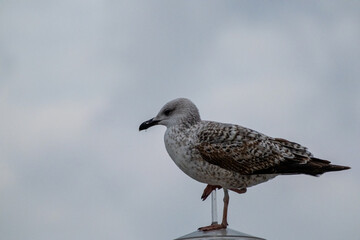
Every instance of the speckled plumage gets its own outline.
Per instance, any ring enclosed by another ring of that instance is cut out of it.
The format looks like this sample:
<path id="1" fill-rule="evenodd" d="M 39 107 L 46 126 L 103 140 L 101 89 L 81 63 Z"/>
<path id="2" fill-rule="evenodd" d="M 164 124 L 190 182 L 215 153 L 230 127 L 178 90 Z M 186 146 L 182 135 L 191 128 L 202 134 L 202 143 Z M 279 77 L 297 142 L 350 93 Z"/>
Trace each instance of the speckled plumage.
<path id="1" fill-rule="evenodd" d="M 218 185 L 227 188 L 242 188 L 249 187 L 268 180 L 276 176 L 276 174 L 248 174 L 239 170 L 236 166 L 232 166 L 231 162 L 225 158 L 227 155 L 232 154 L 240 160 L 246 154 L 237 153 L 235 148 L 236 144 L 242 146 L 241 141 L 235 139 L 231 140 L 227 135 L 229 133 L 221 129 L 222 124 L 220 123 L 202 121 L 189 127 L 181 125 L 168 128 L 164 138 L 166 148 L 170 156 L 179 168 L 185 173 L 194 179 L 201 182 L 213 185 Z M 254 164 L 249 164 L 245 162 L 244 167 L 250 168 Z"/>
<path id="2" fill-rule="evenodd" d="M 221 224 L 214 224 L 199 229 L 205 231 L 226 228 L 227 224 L 227 212 L 229 200 L 228 189 L 232 190 L 238 193 L 245 193 L 247 188 L 269 180 L 281 174 L 307 174 L 316 176 L 329 171 L 338 171 L 350 168 L 345 166 L 332 165 L 329 161 L 315 158 L 304 146 L 281 138 L 273 138 L 242 126 L 201 120 L 197 107 L 188 99 L 180 98 L 169 102 L 162 108 L 156 117 L 147 121 L 140 125 L 139 130 L 143 130 L 155 125 L 163 125 L 167 127 L 164 137 L 165 145 L 168 153 L 179 168 L 189 176 L 198 181 L 208 184 L 202 196 L 203 201 L 215 189 L 224 187 L 224 202 L 223 219 Z"/>
<path id="3" fill-rule="evenodd" d="M 344 170 L 349 167 L 331 165 L 329 161 L 317 159 L 304 146 L 281 138 L 273 138 L 253 130 L 237 125 L 201 120 L 197 107 L 188 99 L 180 98 L 169 102 L 161 109 L 159 113 L 152 121 L 151 126 L 157 124 L 167 126 L 164 138 L 166 148 L 170 156 L 180 169 L 195 180 L 212 185 L 217 185 L 226 188 L 246 188 L 266 181 L 275 177 L 280 174 L 300 174 L 319 175 L 328 171 Z"/>

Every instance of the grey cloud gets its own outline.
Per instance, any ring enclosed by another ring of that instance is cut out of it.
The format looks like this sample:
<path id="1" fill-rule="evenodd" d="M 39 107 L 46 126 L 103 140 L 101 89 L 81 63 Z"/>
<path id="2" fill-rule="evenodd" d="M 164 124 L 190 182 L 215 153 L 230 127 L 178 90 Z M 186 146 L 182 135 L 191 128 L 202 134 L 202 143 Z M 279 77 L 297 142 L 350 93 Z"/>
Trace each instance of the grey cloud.
<path id="1" fill-rule="evenodd" d="M 65 239 L 173 239 L 210 222 L 209 202 L 201 202 L 200 196 L 204 186 L 185 176 L 169 158 L 163 145 L 163 128 L 159 127 L 139 133 L 137 128 L 141 122 L 154 116 L 163 104 L 171 99 L 182 96 L 190 98 L 198 105 L 202 118 L 236 123 L 256 129 L 270 135 L 300 142 L 308 147 L 316 155 L 340 164 L 353 166 L 350 171 L 325 175 L 319 178 L 303 176 L 283 177 L 250 189 L 246 195 L 230 195 L 230 227 L 270 239 L 302 239 L 306 238 L 323 239 L 356 238 L 360 233 L 357 226 L 360 199 L 358 170 L 359 122 L 359 28 L 358 3 L 321 1 L 305 3 L 213 1 L 184 2 L 168 1 L 64 1 L 60 2 L 46 1 L 3 1 L 0 17 L 0 111 L 4 113 L 0 119 L 0 206 L 0 238 L 5 239 Z"/>

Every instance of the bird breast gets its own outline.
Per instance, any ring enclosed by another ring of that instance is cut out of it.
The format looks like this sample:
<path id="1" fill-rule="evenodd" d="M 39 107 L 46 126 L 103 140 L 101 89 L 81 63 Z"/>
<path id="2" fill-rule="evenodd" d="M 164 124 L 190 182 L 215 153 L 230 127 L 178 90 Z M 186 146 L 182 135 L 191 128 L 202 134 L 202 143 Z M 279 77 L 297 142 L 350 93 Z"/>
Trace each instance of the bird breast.
<path id="1" fill-rule="evenodd" d="M 197 139 L 194 129 L 188 128 L 181 128 L 169 127 L 165 133 L 164 139 L 167 152 L 178 167 L 186 174 L 192 178 L 200 182 L 213 185 L 219 185 L 226 188 L 243 188 L 252 186 L 269 180 L 270 179 L 275 177 L 277 175 L 242 175 L 236 172 L 226 170 L 216 165 L 211 164 L 203 159 L 195 147 Z"/>

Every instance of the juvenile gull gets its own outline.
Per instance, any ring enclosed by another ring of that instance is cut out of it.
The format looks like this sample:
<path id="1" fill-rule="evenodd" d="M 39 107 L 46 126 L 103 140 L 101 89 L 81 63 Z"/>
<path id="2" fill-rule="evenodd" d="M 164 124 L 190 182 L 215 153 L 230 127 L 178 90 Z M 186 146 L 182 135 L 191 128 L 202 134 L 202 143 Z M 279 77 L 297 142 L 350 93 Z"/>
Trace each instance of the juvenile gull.
<path id="1" fill-rule="evenodd" d="M 201 120 L 197 107 L 189 99 L 179 98 L 167 103 L 155 117 L 141 124 L 139 130 L 143 130 L 155 125 L 163 125 L 167 127 L 164 138 L 166 148 L 169 155 L 180 169 L 190 177 L 200 182 L 208 184 L 205 189 L 201 198 L 205 200 L 215 188 L 224 188 L 224 203 L 222 223 L 199 228 L 204 231 L 227 228 L 227 214 L 229 199 L 228 190 L 240 193 L 245 193 L 247 188 L 269 180 L 279 175 L 305 174 L 317 176 L 330 171 L 340 171 L 350 168 L 346 166 L 332 165 L 329 161 L 315 158 L 303 145 L 280 138 L 273 138 L 253 130 L 237 125 Z"/>

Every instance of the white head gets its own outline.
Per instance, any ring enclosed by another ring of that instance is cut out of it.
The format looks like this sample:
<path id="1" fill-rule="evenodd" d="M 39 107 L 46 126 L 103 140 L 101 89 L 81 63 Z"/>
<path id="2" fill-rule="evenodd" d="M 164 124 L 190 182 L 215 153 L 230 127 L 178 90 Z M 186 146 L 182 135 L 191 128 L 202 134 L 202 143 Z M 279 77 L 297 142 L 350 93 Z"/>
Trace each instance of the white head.
<path id="1" fill-rule="evenodd" d="M 183 124 L 191 125 L 201 121 L 200 117 L 199 112 L 196 106 L 189 99 L 183 98 L 179 98 L 169 102 L 164 105 L 157 115 L 157 116 L 141 124 L 139 128 L 140 131 L 148 128 L 155 125 L 163 125 L 167 127 L 176 126 L 174 125 Z"/>

